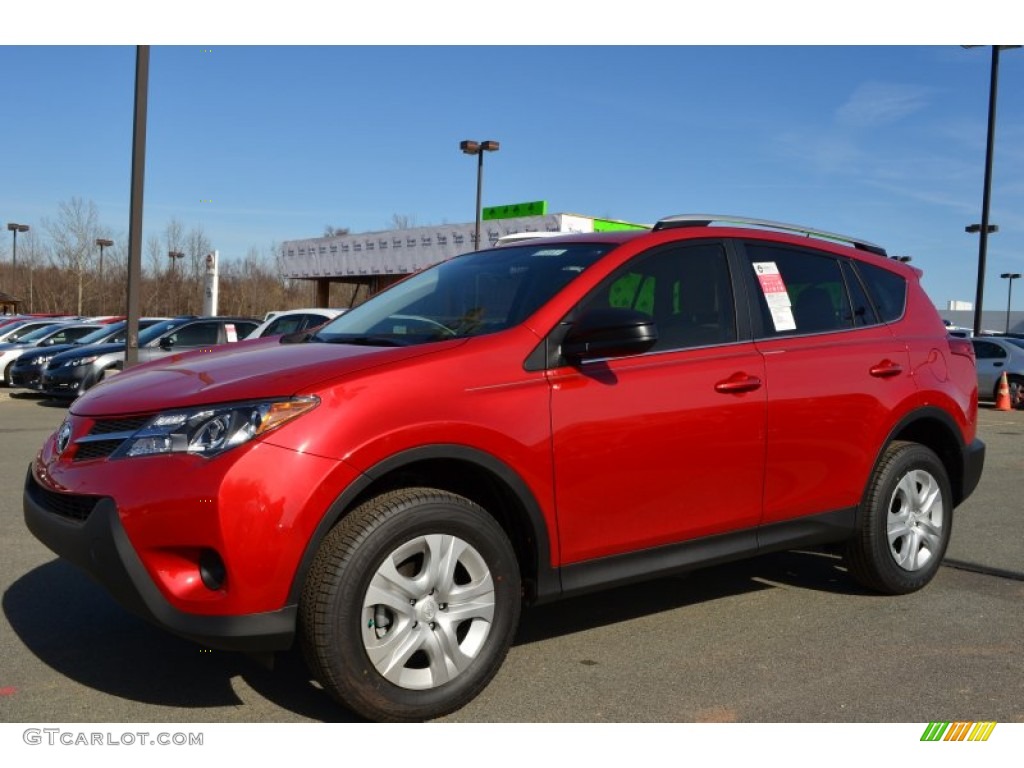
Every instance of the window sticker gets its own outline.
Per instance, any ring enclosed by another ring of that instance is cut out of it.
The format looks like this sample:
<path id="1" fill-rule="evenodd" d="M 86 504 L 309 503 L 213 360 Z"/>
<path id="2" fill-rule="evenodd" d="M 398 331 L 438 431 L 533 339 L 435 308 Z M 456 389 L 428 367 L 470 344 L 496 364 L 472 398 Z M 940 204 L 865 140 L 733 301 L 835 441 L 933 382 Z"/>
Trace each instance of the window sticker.
<path id="1" fill-rule="evenodd" d="M 796 325 L 792 310 L 792 304 L 783 279 L 775 262 L 754 262 L 753 266 L 770 312 L 775 330 L 779 331 L 796 330 Z"/>
<path id="2" fill-rule="evenodd" d="M 237 329 L 233 323 L 225 324 L 225 329 L 227 341 L 231 343 L 238 341 Z"/>

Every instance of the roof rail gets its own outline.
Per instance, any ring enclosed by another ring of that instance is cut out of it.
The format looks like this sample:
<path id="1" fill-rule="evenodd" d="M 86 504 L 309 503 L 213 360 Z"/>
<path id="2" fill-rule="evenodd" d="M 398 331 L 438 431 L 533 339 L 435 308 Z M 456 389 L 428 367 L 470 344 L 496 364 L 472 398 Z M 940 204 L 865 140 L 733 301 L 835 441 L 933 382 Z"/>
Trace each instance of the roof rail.
<path id="1" fill-rule="evenodd" d="M 886 257 L 887 253 L 884 248 L 865 240 L 798 225 L 737 216 L 714 214 L 682 214 L 662 218 L 653 227 L 653 231 L 681 227 L 706 226 L 715 223 L 778 230 L 797 233 L 812 237 L 836 241 L 851 245 L 855 248 Z"/>

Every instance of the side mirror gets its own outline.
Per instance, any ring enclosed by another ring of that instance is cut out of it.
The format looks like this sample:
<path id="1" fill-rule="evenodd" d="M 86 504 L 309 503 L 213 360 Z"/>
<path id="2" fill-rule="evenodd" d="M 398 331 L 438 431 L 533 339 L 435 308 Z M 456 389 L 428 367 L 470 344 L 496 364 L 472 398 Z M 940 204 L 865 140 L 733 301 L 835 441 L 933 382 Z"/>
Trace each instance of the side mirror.
<path id="1" fill-rule="evenodd" d="M 160 349 L 167 351 L 171 350 L 174 345 L 172 337 L 167 336 L 159 339 L 159 345 Z"/>
<path id="2" fill-rule="evenodd" d="M 588 359 L 619 357 L 644 353 L 658 341 L 657 327 L 650 315 L 631 309 L 608 308 L 589 311 L 571 326 L 561 346 L 562 355 L 573 365 Z"/>

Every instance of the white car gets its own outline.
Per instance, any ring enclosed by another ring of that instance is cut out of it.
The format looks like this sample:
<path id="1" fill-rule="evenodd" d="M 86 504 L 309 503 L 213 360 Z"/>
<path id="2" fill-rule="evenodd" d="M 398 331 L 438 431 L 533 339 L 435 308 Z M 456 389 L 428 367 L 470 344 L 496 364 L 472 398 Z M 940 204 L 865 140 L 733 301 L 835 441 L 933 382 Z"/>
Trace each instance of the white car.
<path id="1" fill-rule="evenodd" d="M 1024 388 L 1024 339 L 1004 336 L 985 336 L 972 338 L 976 359 L 979 393 L 979 399 L 997 399 L 999 383 L 1002 373 L 1006 373 L 1011 400 L 1015 400 L 1015 394 Z"/>
<path id="2" fill-rule="evenodd" d="M 268 317 L 253 331 L 244 338 L 253 339 L 298 332 L 313 328 L 323 324 L 343 313 L 346 309 L 320 308 L 304 308 L 268 313 Z"/>

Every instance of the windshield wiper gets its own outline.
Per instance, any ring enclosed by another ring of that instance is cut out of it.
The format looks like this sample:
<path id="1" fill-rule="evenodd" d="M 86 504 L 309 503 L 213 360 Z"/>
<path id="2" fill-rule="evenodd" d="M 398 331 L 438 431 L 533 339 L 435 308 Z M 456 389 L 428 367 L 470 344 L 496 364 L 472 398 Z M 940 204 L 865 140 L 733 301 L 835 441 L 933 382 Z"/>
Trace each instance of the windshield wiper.
<path id="1" fill-rule="evenodd" d="M 400 340 L 392 336 L 354 335 L 345 335 L 329 338 L 325 338 L 317 336 L 313 340 L 334 344 L 347 344 L 363 346 L 398 347 L 407 346 L 413 343 L 412 341 Z"/>

